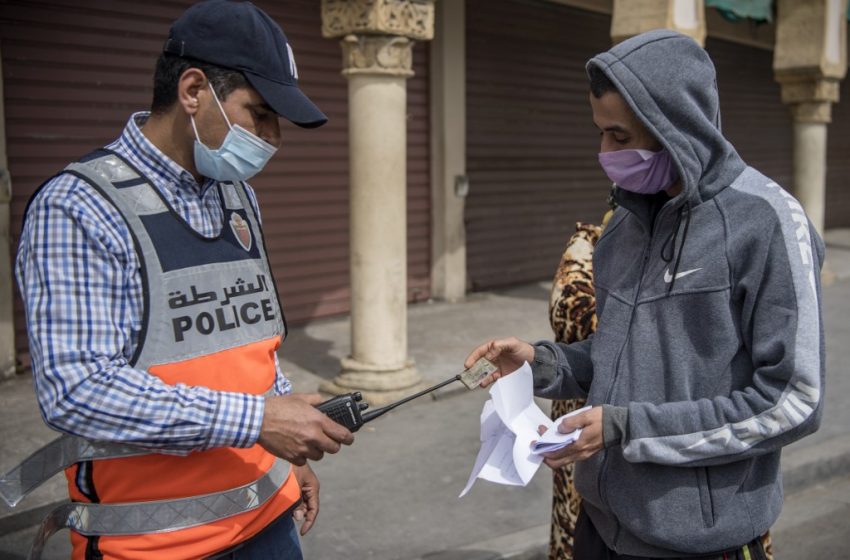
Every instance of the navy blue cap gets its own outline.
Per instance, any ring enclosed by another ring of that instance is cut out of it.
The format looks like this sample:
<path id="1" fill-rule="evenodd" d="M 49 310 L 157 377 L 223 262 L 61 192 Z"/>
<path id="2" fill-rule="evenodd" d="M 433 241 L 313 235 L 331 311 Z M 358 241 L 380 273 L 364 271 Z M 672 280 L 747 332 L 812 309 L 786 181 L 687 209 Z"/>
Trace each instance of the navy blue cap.
<path id="1" fill-rule="evenodd" d="M 233 0 L 208 0 L 193 5 L 173 23 L 163 51 L 169 53 L 240 71 L 274 111 L 299 126 L 309 128 L 322 126 L 328 119 L 318 108 L 297 86 L 298 74 L 292 50 L 280 26 L 264 12 L 249 2 Z"/>

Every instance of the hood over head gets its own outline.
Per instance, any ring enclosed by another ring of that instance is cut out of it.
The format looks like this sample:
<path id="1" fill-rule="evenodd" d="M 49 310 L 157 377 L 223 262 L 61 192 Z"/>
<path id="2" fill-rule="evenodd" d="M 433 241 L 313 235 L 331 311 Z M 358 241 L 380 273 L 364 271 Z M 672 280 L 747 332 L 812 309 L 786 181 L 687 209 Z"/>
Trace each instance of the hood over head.
<path id="1" fill-rule="evenodd" d="M 711 198 L 733 181 L 747 167 L 720 131 L 719 97 L 714 66 L 706 51 L 691 38 L 673 31 L 662 29 L 637 35 L 590 59 L 586 68 L 598 67 L 611 81 L 640 120 L 671 154 L 683 183 L 682 199 L 693 206 Z"/>

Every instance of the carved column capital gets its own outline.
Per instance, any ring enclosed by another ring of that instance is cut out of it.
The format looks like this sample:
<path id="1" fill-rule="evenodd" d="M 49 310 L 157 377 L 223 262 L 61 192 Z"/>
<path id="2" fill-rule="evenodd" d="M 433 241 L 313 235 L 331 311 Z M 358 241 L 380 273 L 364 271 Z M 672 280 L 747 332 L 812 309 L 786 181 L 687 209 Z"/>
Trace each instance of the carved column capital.
<path id="1" fill-rule="evenodd" d="M 412 50 L 413 42 L 406 37 L 390 36 L 347 35 L 341 42 L 343 57 L 343 75 L 347 76 L 356 75 L 384 75 L 408 78 L 414 74 L 412 67 Z"/>
<path id="2" fill-rule="evenodd" d="M 793 121 L 797 123 L 813 123 L 826 124 L 831 122 L 831 108 L 832 104 L 829 102 L 802 102 L 789 105 Z"/>
<path id="3" fill-rule="evenodd" d="M 671 29 L 691 37 L 700 45 L 704 45 L 706 30 L 704 0 L 681 0 L 677 1 L 665 0 L 614 0 L 612 14 L 611 33 L 612 42 L 616 44 L 624 40 L 649 30 L 661 28 Z"/>
<path id="4" fill-rule="evenodd" d="M 804 77 L 812 80 L 824 78 L 839 80 L 843 79 L 847 70 L 847 37 L 846 0 L 811 0 L 804 2 L 796 0 L 778 0 L 776 38 L 773 66 L 777 81 L 781 82 L 788 77 L 799 80 Z"/>
<path id="5" fill-rule="evenodd" d="M 845 76 L 847 68 L 846 60 L 846 1 L 811 0 L 806 2 L 791 0 L 778 0 L 778 20 L 773 64 L 775 80 L 780 83 L 783 103 L 788 104 L 795 123 L 829 123 L 831 119 L 831 104 L 839 100 L 840 80 Z"/>
<path id="6" fill-rule="evenodd" d="M 383 35 L 393 35 L 418 40 L 432 40 L 434 32 L 434 9 L 433 0 L 322 0 L 323 36 L 327 38 L 343 37 L 352 34 Z"/>
<path id="7" fill-rule="evenodd" d="M 839 101 L 840 82 L 836 79 L 820 78 L 804 78 L 792 75 L 787 74 L 776 77 L 781 86 L 781 98 L 783 103 L 789 106 L 794 122 L 805 123 L 831 123 L 831 104 Z"/>

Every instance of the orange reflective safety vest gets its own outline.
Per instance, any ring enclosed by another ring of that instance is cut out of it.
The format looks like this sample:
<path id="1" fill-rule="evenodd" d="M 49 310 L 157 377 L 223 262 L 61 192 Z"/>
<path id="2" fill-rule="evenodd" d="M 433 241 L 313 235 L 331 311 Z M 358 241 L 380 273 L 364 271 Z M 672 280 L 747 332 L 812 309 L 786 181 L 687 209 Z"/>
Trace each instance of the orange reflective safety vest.
<path id="1" fill-rule="evenodd" d="M 212 239 L 201 237 L 171 209 L 148 179 L 117 155 L 101 149 L 65 170 L 86 180 L 120 211 L 134 236 L 144 284 L 144 318 L 138 347 L 130 363 L 172 385 L 204 386 L 214 390 L 261 395 L 273 389 L 275 377 L 275 353 L 287 330 L 266 255 L 260 224 L 242 184 L 219 183 L 224 219 L 221 235 Z M 257 444 L 249 448 L 217 448 L 182 456 L 159 454 L 79 462 L 65 470 L 72 501 L 117 504 L 182 499 L 227 491 L 251 483 L 266 475 L 278 460 Z M 72 530 L 73 558 L 80 559 L 101 553 L 105 558 L 202 558 L 252 537 L 300 501 L 300 488 L 288 464 L 280 486 L 260 506 L 199 525 L 175 530 L 171 527 L 145 534 L 84 536 Z M 175 519 L 175 526 L 186 526 L 185 520 Z"/>

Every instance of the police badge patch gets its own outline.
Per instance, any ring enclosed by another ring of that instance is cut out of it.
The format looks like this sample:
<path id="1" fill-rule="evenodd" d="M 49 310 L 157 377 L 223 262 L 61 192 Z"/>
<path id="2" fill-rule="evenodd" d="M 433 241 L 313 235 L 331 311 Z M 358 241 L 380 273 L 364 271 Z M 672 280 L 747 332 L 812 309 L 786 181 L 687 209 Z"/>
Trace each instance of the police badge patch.
<path id="1" fill-rule="evenodd" d="M 252 235 L 248 224 L 239 213 L 233 212 L 230 219 L 230 226 L 238 242 L 246 251 L 250 251 L 252 246 Z"/>

